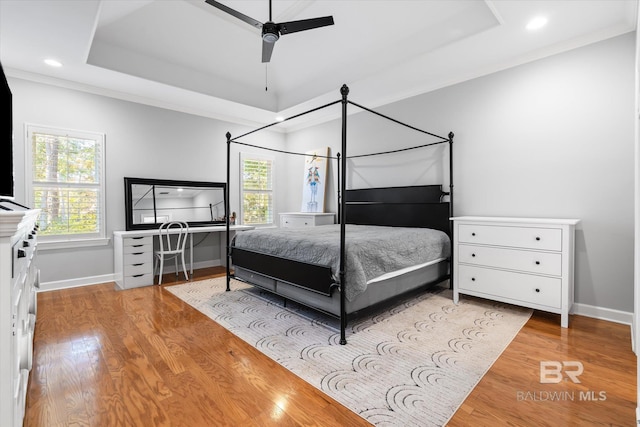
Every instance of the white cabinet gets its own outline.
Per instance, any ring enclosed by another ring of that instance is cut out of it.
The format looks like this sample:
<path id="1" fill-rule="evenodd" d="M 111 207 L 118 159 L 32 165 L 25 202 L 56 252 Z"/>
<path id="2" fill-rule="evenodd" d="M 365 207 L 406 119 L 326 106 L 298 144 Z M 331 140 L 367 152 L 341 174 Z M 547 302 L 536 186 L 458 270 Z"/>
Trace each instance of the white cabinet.
<path id="1" fill-rule="evenodd" d="M 118 287 L 122 289 L 129 289 L 144 286 L 154 285 L 154 269 L 153 264 L 154 260 L 153 247 L 153 236 L 149 235 L 143 236 L 128 236 L 116 231 L 114 234 L 114 253 L 115 281 Z"/>
<path id="2" fill-rule="evenodd" d="M 37 236 L 36 221 L 40 210 L 19 211 L 0 211 L 0 385 L 0 426 L 22 426 L 25 410 L 26 396 L 29 374 L 32 367 L 33 340 L 36 317 L 37 299 L 36 291 L 39 286 L 39 271 L 36 264 L 37 252 Z"/>
<path id="3" fill-rule="evenodd" d="M 548 219 L 468 216 L 451 218 L 454 222 L 453 265 L 453 300 L 457 304 L 461 293 L 560 314 L 562 327 L 567 327 L 574 300 L 574 255 L 575 227 L 580 221 L 576 219 Z"/>
<path id="4" fill-rule="evenodd" d="M 292 212 L 288 213 L 280 213 L 280 227 L 299 227 L 314 226 L 334 224 L 335 222 L 335 213 L 321 213 L 299 212 Z"/>

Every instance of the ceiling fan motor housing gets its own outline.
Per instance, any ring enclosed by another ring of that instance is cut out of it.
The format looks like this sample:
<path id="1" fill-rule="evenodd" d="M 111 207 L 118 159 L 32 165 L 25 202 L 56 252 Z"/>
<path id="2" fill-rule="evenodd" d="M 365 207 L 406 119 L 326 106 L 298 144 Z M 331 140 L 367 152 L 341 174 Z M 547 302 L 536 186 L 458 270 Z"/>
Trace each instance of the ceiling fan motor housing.
<path id="1" fill-rule="evenodd" d="M 274 43 L 278 40 L 280 36 L 278 26 L 277 24 L 268 21 L 263 24 L 262 31 L 262 38 L 264 42 L 270 43 Z"/>
<path id="2" fill-rule="evenodd" d="M 243 14 L 215 0 L 205 0 L 206 3 L 218 9 L 239 19 L 256 28 L 261 28 L 262 48 L 262 63 L 270 62 L 271 57 L 275 43 L 279 39 L 281 35 L 293 33 L 335 24 L 332 16 L 328 16 L 317 18 L 305 19 L 287 22 L 276 23 L 272 21 L 272 0 L 269 0 L 269 20 L 263 24 L 259 21 Z"/>

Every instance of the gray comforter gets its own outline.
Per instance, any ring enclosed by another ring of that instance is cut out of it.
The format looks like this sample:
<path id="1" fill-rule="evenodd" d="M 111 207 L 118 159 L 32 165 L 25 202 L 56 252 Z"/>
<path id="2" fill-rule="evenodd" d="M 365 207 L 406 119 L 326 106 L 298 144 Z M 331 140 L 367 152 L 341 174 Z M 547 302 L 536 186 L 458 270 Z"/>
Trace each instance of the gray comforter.
<path id="1" fill-rule="evenodd" d="M 355 225 L 347 224 L 346 229 L 346 277 L 347 283 L 345 296 L 350 301 L 366 289 L 368 281 L 386 273 L 428 262 L 436 259 L 449 257 L 451 249 L 449 237 L 441 231 L 430 229 Z M 336 282 L 338 278 L 340 255 L 340 224 L 312 227 L 259 229 L 237 233 L 233 245 L 239 248 L 248 249 L 286 258 L 330 266 Z"/>

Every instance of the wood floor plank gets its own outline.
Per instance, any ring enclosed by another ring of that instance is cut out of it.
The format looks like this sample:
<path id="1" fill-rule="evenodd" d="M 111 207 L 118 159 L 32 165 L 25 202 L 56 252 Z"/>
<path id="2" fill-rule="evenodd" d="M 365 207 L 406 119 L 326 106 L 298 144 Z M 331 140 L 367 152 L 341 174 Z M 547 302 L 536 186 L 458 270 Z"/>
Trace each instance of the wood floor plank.
<path id="1" fill-rule="evenodd" d="M 39 293 L 33 364 L 28 390 L 24 427 L 115 426 L 367 426 L 367 422 L 208 318 L 164 289 L 181 282 L 172 274 L 163 277 L 163 285 L 117 292 L 113 283 Z M 570 329 L 560 328 L 558 315 L 536 312 L 479 383 L 449 422 L 449 426 L 566 426 L 591 425 L 624 426 L 635 425 L 636 387 L 635 381 L 636 359 L 632 351 L 628 326 L 572 315 Z M 540 361 L 578 361 L 585 367 L 578 384 L 564 378 L 560 383 L 542 384 L 540 378 Z M 223 271 L 219 268 L 195 270 L 195 279 L 219 276 Z"/>

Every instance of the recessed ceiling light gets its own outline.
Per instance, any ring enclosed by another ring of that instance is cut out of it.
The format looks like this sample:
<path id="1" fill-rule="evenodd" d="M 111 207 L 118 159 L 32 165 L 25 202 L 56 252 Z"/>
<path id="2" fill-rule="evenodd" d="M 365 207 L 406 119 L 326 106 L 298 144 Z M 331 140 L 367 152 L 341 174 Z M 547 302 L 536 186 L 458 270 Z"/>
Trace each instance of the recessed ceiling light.
<path id="1" fill-rule="evenodd" d="M 54 59 L 50 59 L 50 58 L 44 60 L 45 64 L 46 64 L 53 67 L 61 67 L 62 65 L 62 63 Z"/>
<path id="2" fill-rule="evenodd" d="M 529 21 L 529 22 L 526 27 L 527 30 L 536 30 L 541 28 L 545 26 L 548 22 L 547 18 L 541 16 L 537 17 L 536 17 Z"/>
<path id="3" fill-rule="evenodd" d="M 278 116 L 274 119 L 278 122 L 281 122 L 285 120 L 284 117 L 280 116 Z"/>

